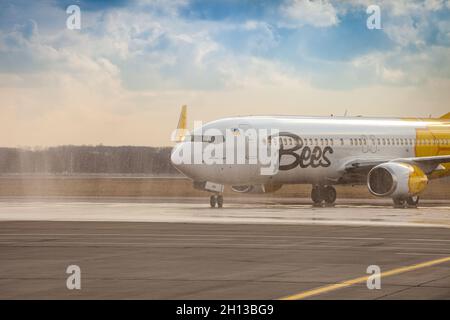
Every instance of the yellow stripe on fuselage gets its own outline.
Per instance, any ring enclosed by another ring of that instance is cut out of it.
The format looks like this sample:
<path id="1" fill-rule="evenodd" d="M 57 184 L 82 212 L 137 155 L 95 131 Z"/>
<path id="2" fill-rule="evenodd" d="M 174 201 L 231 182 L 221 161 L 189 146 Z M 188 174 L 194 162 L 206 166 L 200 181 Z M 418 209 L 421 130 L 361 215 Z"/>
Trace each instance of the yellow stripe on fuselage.
<path id="1" fill-rule="evenodd" d="M 407 121 L 418 121 L 430 124 L 423 128 L 416 128 L 416 136 L 415 157 L 424 157 L 435 156 L 450 155 L 450 121 L 444 118 L 434 119 L 422 119 L 417 118 L 413 119 L 404 119 Z M 437 178 L 450 175 L 450 163 L 443 164 L 445 170 L 436 171 L 431 174 L 430 178 Z"/>

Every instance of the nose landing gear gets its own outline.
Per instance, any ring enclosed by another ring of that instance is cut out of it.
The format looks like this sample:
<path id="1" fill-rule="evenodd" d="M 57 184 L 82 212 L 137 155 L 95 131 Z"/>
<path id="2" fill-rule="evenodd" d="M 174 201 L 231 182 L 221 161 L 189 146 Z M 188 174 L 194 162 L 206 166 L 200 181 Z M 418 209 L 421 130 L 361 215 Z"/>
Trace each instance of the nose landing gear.
<path id="1" fill-rule="evenodd" d="M 218 208 L 222 208 L 223 206 L 223 195 L 219 194 L 215 194 L 210 196 L 210 204 L 211 208 L 213 208 L 217 206 Z"/>
<path id="2" fill-rule="evenodd" d="M 325 203 L 325 206 L 334 206 L 337 196 L 336 189 L 332 186 L 325 186 L 315 185 L 317 186 L 313 186 L 311 193 L 311 198 L 313 202 L 314 206 L 317 206 L 322 207 Z"/>

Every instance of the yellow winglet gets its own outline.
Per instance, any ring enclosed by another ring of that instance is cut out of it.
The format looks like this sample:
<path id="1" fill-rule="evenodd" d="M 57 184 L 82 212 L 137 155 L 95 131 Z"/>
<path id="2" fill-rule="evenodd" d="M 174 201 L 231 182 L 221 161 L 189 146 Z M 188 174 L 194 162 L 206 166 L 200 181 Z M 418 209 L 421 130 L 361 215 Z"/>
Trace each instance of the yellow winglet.
<path id="1" fill-rule="evenodd" d="M 185 105 L 183 105 L 181 111 L 177 127 L 176 132 L 175 142 L 179 142 L 183 141 L 185 134 L 186 136 L 187 130 L 187 106 Z"/>
<path id="2" fill-rule="evenodd" d="M 440 119 L 450 119 L 450 112 L 448 112 L 448 113 L 440 117 Z"/>

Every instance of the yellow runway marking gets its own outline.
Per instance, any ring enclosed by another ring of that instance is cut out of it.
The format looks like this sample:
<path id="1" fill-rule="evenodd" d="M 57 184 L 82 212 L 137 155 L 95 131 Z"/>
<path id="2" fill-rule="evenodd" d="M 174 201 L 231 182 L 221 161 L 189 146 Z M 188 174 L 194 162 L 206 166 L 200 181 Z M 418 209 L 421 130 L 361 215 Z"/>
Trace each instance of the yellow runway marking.
<path id="1" fill-rule="evenodd" d="M 308 298 L 317 295 L 344 288 L 351 286 L 355 284 L 366 282 L 371 275 L 367 275 L 335 284 L 329 285 L 306 291 L 296 294 L 288 296 L 281 298 L 281 300 L 296 300 Z M 401 267 L 384 272 L 381 273 L 381 280 L 385 277 L 391 276 L 428 267 L 447 262 L 450 262 L 450 257 L 447 257 L 434 260 L 405 267 Z"/>

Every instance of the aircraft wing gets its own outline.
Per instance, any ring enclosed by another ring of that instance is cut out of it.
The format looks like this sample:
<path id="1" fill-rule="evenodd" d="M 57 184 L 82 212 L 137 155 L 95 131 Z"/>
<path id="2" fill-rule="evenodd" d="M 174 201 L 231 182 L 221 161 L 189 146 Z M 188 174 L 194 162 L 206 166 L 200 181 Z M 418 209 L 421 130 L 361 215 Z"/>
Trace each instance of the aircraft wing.
<path id="1" fill-rule="evenodd" d="M 412 164 L 416 165 L 422 169 L 427 175 L 436 170 L 446 169 L 441 165 L 445 163 L 450 163 L 450 155 L 444 155 L 442 156 L 417 157 L 390 159 L 381 158 L 359 159 L 352 160 L 346 163 L 344 167 L 345 172 L 350 173 L 358 173 L 360 174 L 367 173 L 374 167 L 380 164 L 387 162 L 398 162 Z"/>
<path id="2" fill-rule="evenodd" d="M 436 170 L 445 170 L 445 168 L 441 165 L 445 163 L 450 163 L 450 155 L 444 155 L 442 156 L 419 157 L 405 158 L 403 158 L 392 160 L 394 162 L 401 162 L 405 163 L 414 164 L 421 168 L 426 174 L 430 174 L 432 172 Z"/>
<path id="3" fill-rule="evenodd" d="M 359 173 L 363 174 L 368 172 L 374 167 L 380 164 L 391 161 L 393 159 L 385 158 L 369 158 L 365 159 L 354 159 L 347 162 L 344 166 L 344 171 L 348 173 L 353 173 L 357 174 Z"/>

